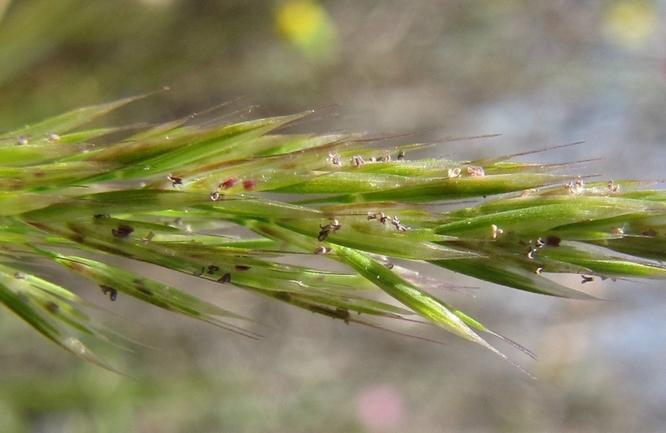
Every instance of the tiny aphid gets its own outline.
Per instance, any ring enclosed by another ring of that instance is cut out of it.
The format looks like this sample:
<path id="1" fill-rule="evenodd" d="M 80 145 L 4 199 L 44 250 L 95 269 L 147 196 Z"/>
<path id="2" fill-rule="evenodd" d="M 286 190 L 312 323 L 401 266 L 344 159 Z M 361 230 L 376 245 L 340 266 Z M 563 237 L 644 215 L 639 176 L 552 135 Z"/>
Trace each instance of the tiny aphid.
<path id="1" fill-rule="evenodd" d="M 227 283 L 231 282 L 231 274 L 229 273 L 225 273 L 221 278 L 216 281 L 223 283 Z"/>
<path id="2" fill-rule="evenodd" d="M 543 238 L 539 238 L 535 241 L 535 245 L 537 248 L 541 248 L 546 245 L 546 242 L 541 239 Z"/>
<path id="3" fill-rule="evenodd" d="M 608 190 L 612 193 L 615 193 L 619 191 L 620 186 L 614 184 L 613 180 L 609 180 L 607 186 L 608 186 Z"/>
<path id="4" fill-rule="evenodd" d="M 367 217 L 368 222 L 370 220 L 372 220 L 377 219 L 377 215 L 373 212 L 368 212 Z"/>
<path id="5" fill-rule="evenodd" d="M 219 188 L 222 189 L 228 189 L 234 186 L 238 181 L 238 179 L 234 177 L 232 177 L 228 179 L 219 184 Z"/>
<path id="6" fill-rule="evenodd" d="M 595 281 L 593 280 L 595 279 L 591 276 L 581 275 L 582 280 L 581 283 L 582 284 L 583 284 Z"/>
<path id="7" fill-rule="evenodd" d="M 365 164 L 365 162 L 363 158 L 359 155 L 356 155 L 352 157 L 352 162 L 358 167 L 359 167 Z"/>
<path id="8" fill-rule="evenodd" d="M 380 162 L 389 162 L 391 161 L 391 157 L 390 155 L 386 155 L 382 157 L 379 157 L 378 160 Z"/>
<path id="9" fill-rule="evenodd" d="M 131 226 L 123 224 L 120 224 L 117 229 L 111 229 L 112 233 L 115 237 L 123 239 L 129 237 L 129 236 L 134 230 Z"/>
<path id="10" fill-rule="evenodd" d="M 116 301 L 118 292 L 116 289 L 106 285 L 100 285 L 100 289 L 101 288 L 104 295 L 109 295 L 109 299 L 112 301 Z"/>
<path id="11" fill-rule="evenodd" d="M 538 250 L 534 249 L 530 249 L 526 255 L 528 259 L 532 260 L 533 258 L 534 260 L 534 253 Z"/>
<path id="12" fill-rule="evenodd" d="M 535 274 L 540 275 L 542 273 L 543 269 L 544 268 L 540 267 L 535 270 Z"/>
<path id="13" fill-rule="evenodd" d="M 391 270 L 393 269 L 395 265 L 392 263 L 387 263 L 383 265 L 388 269 Z"/>
<path id="14" fill-rule="evenodd" d="M 220 194 L 219 191 L 215 191 L 210 194 L 210 198 L 212 201 L 216 201 L 220 198 Z"/>
<path id="15" fill-rule="evenodd" d="M 500 228 L 498 228 L 498 226 L 494 224 L 491 225 L 492 233 L 492 238 L 495 239 L 499 236 L 498 235 L 505 233 L 504 232 L 504 230 Z"/>
<path id="16" fill-rule="evenodd" d="M 28 139 L 24 137 L 20 137 L 17 141 L 17 145 L 21 145 L 22 146 L 29 144 L 29 140 Z"/>
<path id="17" fill-rule="evenodd" d="M 207 273 L 210 275 L 212 275 L 221 268 L 217 267 L 219 266 L 214 265 L 209 265 L 208 268 Z"/>
<path id="18" fill-rule="evenodd" d="M 14 273 L 14 277 L 15 279 L 24 280 L 26 279 L 25 275 L 22 274 L 17 271 Z"/>
<path id="19" fill-rule="evenodd" d="M 403 160 L 405 158 L 405 154 L 404 151 L 400 150 L 397 155 L 397 160 Z"/>
<path id="20" fill-rule="evenodd" d="M 181 177 L 175 177 L 170 174 L 166 178 L 172 182 L 172 187 L 174 187 L 174 188 L 178 185 L 183 185 L 183 181 Z"/>
<path id="21" fill-rule="evenodd" d="M 251 269 L 251 267 L 246 265 L 235 265 L 235 269 L 241 271 L 247 271 Z"/>
<path id="22" fill-rule="evenodd" d="M 54 133 L 52 133 L 47 136 L 46 140 L 50 142 L 57 141 L 61 140 L 60 139 L 60 136 Z"/>
<path id="23" fill-rule="evenodd" d="M 382 212 L 381 211 L 378 217 L 378 220 L 380 223 L 385 225 L 387 220 L 389 220 L 392 218 L 388 215 L 386 215 Z"/>

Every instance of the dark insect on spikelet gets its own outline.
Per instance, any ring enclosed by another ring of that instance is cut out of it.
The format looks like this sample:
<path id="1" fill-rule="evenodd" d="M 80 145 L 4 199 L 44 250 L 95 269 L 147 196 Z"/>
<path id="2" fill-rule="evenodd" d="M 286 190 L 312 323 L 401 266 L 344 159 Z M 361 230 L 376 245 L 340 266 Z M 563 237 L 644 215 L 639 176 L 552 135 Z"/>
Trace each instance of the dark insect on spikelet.
<path id="1" fill-rule="evenodd" d="M 174 188 L 178 185 L 182 186 L 183 184 L 183 179 L 180 177 L 176 177 L 169 174 L 166 178 L 172 182 L 172 187 L 174 187 Z"/>
<path id="2" fill-rule="evenodd" d="M 117 229 L 113 229 L 111 230 L 114 237 L 120 238 L 123 239 L 129 237 L 130 234 L 134 232 L 134 230 L 131 226 L 123 224 L 120 224 Z"/>
<path id="3" fill-rule="evenodd" d="M 116 289 L 106 285 L 100 285 L 100 289 L 101 288 L 104 295 L 108 295 L 111 301 L 115 301 L 117 298 L 118 291 Z"/>

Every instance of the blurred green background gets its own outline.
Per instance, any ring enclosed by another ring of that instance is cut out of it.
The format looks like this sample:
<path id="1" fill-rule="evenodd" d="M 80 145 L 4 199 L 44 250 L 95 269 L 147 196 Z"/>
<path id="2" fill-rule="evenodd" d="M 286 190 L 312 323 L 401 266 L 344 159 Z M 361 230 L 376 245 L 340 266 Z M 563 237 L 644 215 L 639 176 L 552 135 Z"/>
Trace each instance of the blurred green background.
<path id="1" fill-rule="evenodd" d="M 321 132 L 333 131 L 406 133 L 424 131 L 406 140 L 434 140 L 455 136 L 501 133 L 502 137 L 441 146 L 436 154 L 463 159 L 534 150 L 585 139 L 585 145 L 528 157 L 535 161 L 598 159 L 579 168 L 586 173 L 602 173 L 608 178 L 661 179 L 666 155 L 666 52 L 664 45 L 666 1 L 490 0 L 473 2 L 448 0 L 370 1 L 0 0 L 0 129 L 9 130 L 73 108 L 171 87 L 104 118 L 106 125 L 164 121 L 230 101 L 221 112 L 255 116 L 284 114 L 325 107 L 300 129 Z M 164 280 L 178 280 L 193 293 L 262 322 L 252 328 L 266 337 L 253 341 L 122 298 L 111 305 L 93 284 L 71 280 L 78 293 L 101 307 L 96 313 L 106 324 L 139 343 L 126 343 L 131 351 L 101 346 L 99 350 L 129 377 L 118 376 L 85 363 L 61 351 L 8 312 L 0 311 L 0 432 L 389 432 L 492 431 L 592 432 L 661 431 L 666 424 L 666 374 L 662 366 L 666 335 L 664 283 L 627 281 L 587 283 L 582 289 L 612 302 L 566 301 L 522 293 L 423 267 L 434 293 L 540 354 L 536 363 L 504 345 L 503 349 L 540 379 L 535 382 L 487 351 L 426 325 L 386 325 L 447 343 L 443 346 L 331 320 L 233 290 L 199 284 L 153 269 L 142 270 Z M 580 277 L 564 278 L 572 287 L 580 288 Z"/>

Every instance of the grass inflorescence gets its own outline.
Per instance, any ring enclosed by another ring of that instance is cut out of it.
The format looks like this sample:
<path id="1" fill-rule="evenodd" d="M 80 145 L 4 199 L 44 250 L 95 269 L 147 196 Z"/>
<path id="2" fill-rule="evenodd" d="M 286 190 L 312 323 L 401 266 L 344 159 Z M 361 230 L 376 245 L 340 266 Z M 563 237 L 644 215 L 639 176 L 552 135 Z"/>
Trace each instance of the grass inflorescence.
<path id="1" fill-rule="evenodd" d="M 105 332 L 81 309 L 86 303 L 67 288 L 39 276 L 41 267 L 53 262 L 94 282 L 109 300 L 124 295 L 255 338 L 255 334 L 224 321 L 241 316 L 175 288 L 107 263 L 106 256 L 115 255 L 177 271 L 192 277 L 249 290 L 307 310 L 344 321 L 376 326 L 373 317 L 405 319 L 414 313 L 453 333 L 503 355 L 480 336 L 484 334 L 498 336 L 476 320 L 422 289 L 404 266 L 395 266 L 392 260 L 419 261 L 520 290 L 566 298 L 593 299 L 588 294 L 556 283 L 544 275 L 555 273 L 579 274 L 582 279 L 627 277 L 664 278 L 666 271 L 661 262 L 666 254 L 666 193 L 634 181 L 589 182 L 560 173 L 564 166 L 515 162 L 510 156 L 474 161 L 455 161 L 437 158 L 409 160 L 409 153 L 426 145 L 382 147 L 365 137 L 351 134 L 310 135 L 281 133 L 277 130 L 309 113 L 231 123 L 195 123 L 190 117 L 130 131 L 126 128 L 79 129 L 85 123 L 136 98 L 121 101 L 80 109 L 0 136 L 0 302 L 52 341 L 81 357 L 112 369 L 83 343 L 82 336 L 105 339 Z M 345 272 L 320 269 L 308 257 L 321 256 L 347 265 Z M 399 306 L 362 296 L 371 290 L 381 290 L 396 300 Z M 248 228 L 255 236 L 236 237 L 224 233 L 229 226 Z M 440 205 L 470 199 L 465 208 L 443 212 Z M 284 264 L 284 256 L 298 256 L 300 265 Z"/>

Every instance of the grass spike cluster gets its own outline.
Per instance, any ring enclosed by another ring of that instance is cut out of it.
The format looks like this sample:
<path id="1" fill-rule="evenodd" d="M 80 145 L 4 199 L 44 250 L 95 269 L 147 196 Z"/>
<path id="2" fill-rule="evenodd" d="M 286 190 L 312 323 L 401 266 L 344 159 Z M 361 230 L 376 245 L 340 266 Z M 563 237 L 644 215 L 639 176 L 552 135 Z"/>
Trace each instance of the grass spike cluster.
<path id="1" fill-rule="evenodd" d="M 558 172 L 571 164 L 546 165 L 516 162 L 511 155 L 475 161 L 456 161 L 437 158 L 410 160 L 407 153 L 432 144 L 412 144 L 384 149 L 365 137 L 351 134 L 308 135 L 279 133 L 279 129 L 309 113 L 232 123 L 195 123 L 189 117 L 134 131 L 126 128 L 80 129 L 89 121 L 138 98 L 128 99 L 81 109 L 0 136 L 0 302 L 49 339 L 74 354 L 109 369 L 114 368 L 90 351 L 83 341 L 87 338 L 106 340 L 105 332 L 82 311 L 87 303 L 64 287 L 40 277 L 42 267 L 53 262 L 95 283 L 104 297 L 130 296 L 163 309 L 192 317 L 253 338 L 258 336 L 226 322 L 241 317 L 190 294 L 104 262 L 111 254 L 181 272 L 192 277 L 253 291 L 300 308 L 348 322 L 378 327 L 373 318 L 408 319 L 414 313 L 450 332 L 503 355 L 481 337 L 480 333 L 496 336 L 531 355 L 529 351 L 484 327 L 481 323 L 429 293 L 390 260 L 421 261 L 515 289 L 559 297 L 591 299 L 589 295 L 546 279 L 548 273 L 575 273 L 583 279 L 624 277 L 661 278 L 666 277 L 666 193 L 638 181 L 588 182 Z M 348 265 L 348 272 L 332 272 L 318 266 L 317 255 Z M 365 291 L 382 290 L 402 305 L 398 306 L 364 297 Z M 225 234 L 226 227 L 243 226 L 257 235 L 242 239 Z M 465 207 L 442 213 L 440 205 L 470 200 Z M 277 258 L 297 255 L 302 265 L 288 265 Z"/>

